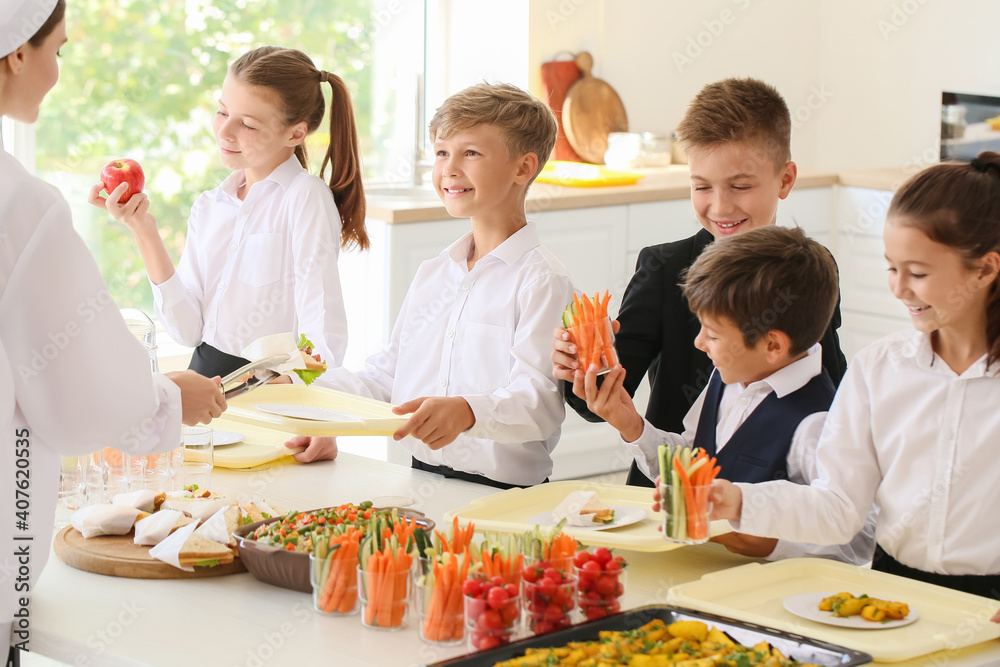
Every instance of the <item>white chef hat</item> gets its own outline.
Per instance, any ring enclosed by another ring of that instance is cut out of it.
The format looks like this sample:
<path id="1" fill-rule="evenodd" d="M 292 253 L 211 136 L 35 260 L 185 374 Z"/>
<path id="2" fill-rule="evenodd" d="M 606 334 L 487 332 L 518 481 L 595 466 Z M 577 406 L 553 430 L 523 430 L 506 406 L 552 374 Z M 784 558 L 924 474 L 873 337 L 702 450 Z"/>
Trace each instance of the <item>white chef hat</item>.
<path id="1" fill-rule="evenodd" d="M 29 40 L 47 20 L 51 15 L 58 0 L 0 0 L 0 58 L 7 56 Z"/>

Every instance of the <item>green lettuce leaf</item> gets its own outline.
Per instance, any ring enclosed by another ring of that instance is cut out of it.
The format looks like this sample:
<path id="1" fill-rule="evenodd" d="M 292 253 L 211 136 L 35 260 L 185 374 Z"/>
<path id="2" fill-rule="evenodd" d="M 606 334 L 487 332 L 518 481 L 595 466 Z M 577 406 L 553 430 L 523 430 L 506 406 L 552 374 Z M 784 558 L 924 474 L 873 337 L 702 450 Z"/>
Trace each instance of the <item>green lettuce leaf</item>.
<path id="1" fill-rule="evenodd" d="M 220 564 L 218 559 L 210 559 L 212 560 L 207 560 L 196 562 L 194 566 L 201 567 L 214 567 Z"/>
<path id="2" fill-rule="evenodd" d="M 324 369 L 294 369 L 294 371 L 306 385 L 310 385 L 314 381 L 326 370 Z"/>
<path id="3" fill-rule="evenodd" d="M 300 337 L 297 346 L 299 349 L 308 348 L 313 348 L 314 346 L 312 342 L 308 340 L 304 334 L 300 334 Z"/>

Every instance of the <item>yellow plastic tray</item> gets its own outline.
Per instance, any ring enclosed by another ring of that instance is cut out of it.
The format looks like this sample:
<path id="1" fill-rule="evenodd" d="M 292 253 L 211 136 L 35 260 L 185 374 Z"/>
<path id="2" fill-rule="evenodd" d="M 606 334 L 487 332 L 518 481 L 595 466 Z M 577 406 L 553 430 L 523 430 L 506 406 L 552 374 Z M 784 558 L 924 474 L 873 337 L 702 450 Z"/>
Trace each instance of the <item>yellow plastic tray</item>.
<path id="1" fill-rule="evenodd" d="M 375 435 L 390 435 L 406 422 L 407 417 L 395 415 L 390 411 L 393 405 L 372 399 L 317 386 L 306 387 L 302 385 L 270 384 L 229 400 L 225 417 L 230 420 L 268 428 L 296 435 L 322 436 Z M 319 421 L 286 417 L 263 412 L 252 407 L 264 403 L 276 403 L 326 408 L 358 416 L 361 421 Z"/>
<path id="2" fill-rule="evenodd" d="M 699 580 L 670 588 L 667 599 L 670 604 L 733 617 L 845 646 L 871 654 L 876 662 L 898 662 L 944 649 L 960 648 L 1000 637 L 1000 625 L 988 621 L 1000 605 L 998 601 L 830 560 L 802 558 L 764 564 L 754 563 L 705 575 Z M 909 625 L 888 629 L 853 629 L 837 627 L 801 618 L 785 610 L 782 603 L 786 597 L 809 592 L 842 592 L 904 602 L 919 613 L 919 618 Z"/>
<path id="3" fill-rule="evenodd" d="M 554 509 L 570 492 L 579 490 L 594 491 L 598 500 L 606 504 L 634 506 L 651 509 L 653 490 L 634 486 L 599 484 L 575 480 L 570 480 L 537 485 L 526 489 L 511 489 L 477 499 L 468 506 L 445 513 L 446 524 L 456 515 L 462 525 L 473 522 L 478 530 L 512 533 L 523 533 L 535 528 L 525 520 L 548 510 Z M 604 530 L 589 530 L 566 526 L 563 531 L 587 546 L 600 546 L 646 552 L 658 552 L 667 551 L 684 546 L 666 541 L 656 527 L 662 523 L 662 514 L 651 512 L 646 519 L 630 525 Z M 730 531 L 729 524 L 725 521 L 712 523 L 712 535 Z"/>
<path id="4" fill-rule="evenodd" d="M 290 457 L 293 452 L 284 446 L 284 442 L 290 438 L 291 434 L 283 433 L 274 429 L 226 419 L 227 413 L 220 418 L 212 421 L 209 425 L 212 429 L 236 432 L 244 436 L 243 441 L 232 445 L 218 446 L 214 448 L 214 465 L 221 468 L 238 469 L 246 469 L 281 460 L 292 462 Z"/>
<path id="5" fill-rule="evenodd" d="M 644 178 L 643 174 L 613 170 L 601 165 L 597 165 L 567 161 L 549 161 L 537 177 L 536 182 L 569 187 L 596 187 L 632 185 Z"/>

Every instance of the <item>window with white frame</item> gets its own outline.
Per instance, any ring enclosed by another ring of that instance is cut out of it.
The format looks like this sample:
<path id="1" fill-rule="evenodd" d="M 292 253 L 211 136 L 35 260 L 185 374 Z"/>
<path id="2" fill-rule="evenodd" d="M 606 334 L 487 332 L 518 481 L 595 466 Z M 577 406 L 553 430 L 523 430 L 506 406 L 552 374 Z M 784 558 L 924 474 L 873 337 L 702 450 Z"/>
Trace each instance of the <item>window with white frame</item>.
<path id="1" fill-rule="evenodd" d="M 6 148 L 41 177 L 59 187 L 73 208 L 74 224 L 94 254 L 118 306 L 152 311 L 152 298 L 142 261 L 126 228 L 86 202 L 89 187 L 98 182 L 102 166 L 112 158 L 129 157 L 140 161 L 146 174 L 146 188 L 163 238 L 175 262 L 184 246 L 187 215 L 199 193 L 219 185 L 229 172 L 220 163 L 211 128 L 219 91 L 229 64 L 243 52 L 264 44 L 297 48 L 308 54 L 320 68 L 339 74 L 351 90 L 359 132 L 366 180 L 407 180 L 414 142 L 415 86 L 423 67 L 424 5 L 423 0 L 183 0 L 70 0 L 67 11 L 68 42 L 61 50 L 61 78 L 44 102 L 39 122 L 29 127 L 4 120 L 3 135 Z M 316 174 L 328 138 L 326 121 L 307 141 Z"/>

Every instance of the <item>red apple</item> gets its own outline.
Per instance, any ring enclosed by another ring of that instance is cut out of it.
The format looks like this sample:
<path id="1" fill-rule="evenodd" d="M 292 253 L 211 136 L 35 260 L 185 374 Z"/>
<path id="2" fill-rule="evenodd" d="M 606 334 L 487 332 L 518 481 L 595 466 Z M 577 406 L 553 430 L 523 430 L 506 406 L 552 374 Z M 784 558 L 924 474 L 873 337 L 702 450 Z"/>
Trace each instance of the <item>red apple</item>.
<path id="1" fill-rule="evenodd" d="M 113 160 L 104 166 L 101 173 L 101 180 L 105 189 L 109 194 L 120 184 L 124 182 L 129 186 L 118 202 L 123 205 L 135 194 L 142 192 L 145 181 L 144 173 L 139 163 L 134 160 L 125 158 Z"/>

